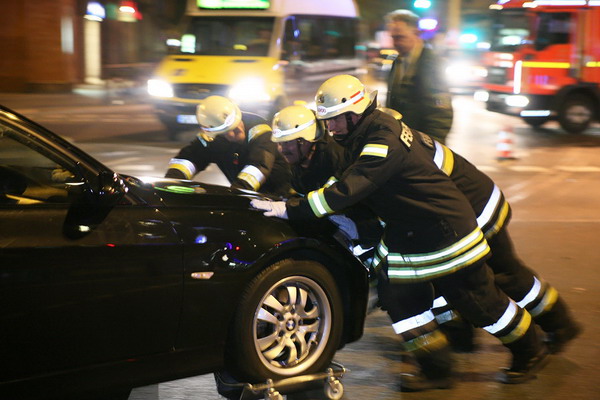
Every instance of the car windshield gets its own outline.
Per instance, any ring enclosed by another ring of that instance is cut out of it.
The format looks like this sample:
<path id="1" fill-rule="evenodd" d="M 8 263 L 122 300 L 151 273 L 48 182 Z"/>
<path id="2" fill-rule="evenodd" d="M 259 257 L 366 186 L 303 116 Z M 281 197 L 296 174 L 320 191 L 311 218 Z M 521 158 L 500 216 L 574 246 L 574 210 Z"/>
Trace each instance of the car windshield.
<path id="1" fill-rule="evenodd" d="M 523 10 L 503 10 L 494 14 L 494 19 L 491 30 L 491 51 L 500 51 L 509 52 L 514 51 L 526 41 L 530 33 L 528 17 Z"/>
<path id="2" fill-rule="evenodd" d="M 189 54 L 223 56 L 267 56 L 274 25 L 274 17 L 194 17 L 190 22 L 189 26 L 182 38 L 180 52 L 184 54 Z"/>

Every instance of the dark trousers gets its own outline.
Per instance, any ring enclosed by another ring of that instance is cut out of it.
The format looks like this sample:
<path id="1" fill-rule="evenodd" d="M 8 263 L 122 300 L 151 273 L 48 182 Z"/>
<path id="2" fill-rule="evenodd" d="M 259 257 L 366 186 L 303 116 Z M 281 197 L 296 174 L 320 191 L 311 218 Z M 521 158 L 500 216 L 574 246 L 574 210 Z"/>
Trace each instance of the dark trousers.
<path id="1" fill-rule="evenodd" d="M 419 314 L 431 309 L 434 297 L 434 293 L 443 295 L 452 306 L 466 319 L 477 327 L 483 327 L 496 323 L 506 310 L 509 302 L 509 297 L 495 286 L 493 274 L 488 266 L 484 263 L 479 263 L 449 275 L 426 282 L 401 284 L 395 283 L 390 283 L 386 276 L 380 276 L 378 284 L 379 297 L 382 308 L 386 310 L 394 323 Z M 385 267 L 380 271 L 385 275 Z"/>
<path id="2" fill-rule="evenodd" d="M 534 282 L 534 272 L 525 265 L 517 256 L 513 245 L 505 225 L 498 233 L 487 241 L 492 251 L 492 256 L 486 261 L 495 274 L 496 285 L 510 297 L 517 302 L 523 299 L 531 289 Z"/>

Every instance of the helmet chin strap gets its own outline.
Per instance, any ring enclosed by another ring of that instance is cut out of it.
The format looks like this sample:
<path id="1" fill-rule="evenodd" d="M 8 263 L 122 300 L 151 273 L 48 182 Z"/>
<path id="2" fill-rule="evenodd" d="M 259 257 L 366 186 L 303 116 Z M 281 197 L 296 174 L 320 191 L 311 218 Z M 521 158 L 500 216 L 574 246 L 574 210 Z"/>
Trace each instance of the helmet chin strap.
<path id="1" fill-rule="evenodd" d="M 300 157 L 297 163 L 298 165 L 302 166 L 311 158 L 312 154 L 313 153 L 317 143 L 313 143 L 309 148 L 308 152 L 305 155 L 302 151 L 302 147 L 301 142 L 300 140 L 296 140 L 296 143 L 297 151 L 300 156 Z"/>
<path id="2" fill-rule="evenodd" d="M 346 127 L 347 133 L 343 135 L 333 135 L 335 141 L 339 143 L 343 143 L 354 129 L 356 125 L 355 124 L 352 119 L 351 114 L 352 113 L 348 112 L 344 114 L 346 122 Z"/>

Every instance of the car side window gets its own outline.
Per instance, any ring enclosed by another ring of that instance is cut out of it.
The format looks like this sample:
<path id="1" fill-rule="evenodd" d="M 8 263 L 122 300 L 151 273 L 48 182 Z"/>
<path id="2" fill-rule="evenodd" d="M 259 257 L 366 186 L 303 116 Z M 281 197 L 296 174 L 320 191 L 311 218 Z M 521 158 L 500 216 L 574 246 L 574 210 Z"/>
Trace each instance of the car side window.
<path id="1" fill-rule="evenodd" d="M 69 203 L 70 193 L 80 190 L 81 180 L 77 179 L 73 166 L 65 166 L 53 160 L 46 155 L 14 139 L 15 135 L 11 135 L 10 128 L 5 128 L 0 134 L 0 205 L 21 205 L 26 206 L 33 205 Z"/>

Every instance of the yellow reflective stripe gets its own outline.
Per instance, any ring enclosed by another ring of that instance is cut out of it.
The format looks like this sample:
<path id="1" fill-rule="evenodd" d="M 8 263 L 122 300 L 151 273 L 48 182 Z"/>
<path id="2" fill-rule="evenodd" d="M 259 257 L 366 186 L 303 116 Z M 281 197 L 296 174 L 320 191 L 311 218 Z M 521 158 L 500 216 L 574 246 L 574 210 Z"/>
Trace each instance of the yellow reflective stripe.
<path id="1" fill-rule="evenodd" d="M 487 243 L 484 241 L 461 256 L 444 263 L 436 264 L 424 267 L 396 267 L 391 259 L 393 252 L 388 257 L 389 266 L 388 273 L 389 278 L 409 280 L 422 280 L 436 276 L 445 275 L 475 263 L 489 253 L 490 249 Z"/>
<path id="2" fill-rule="evenodd" d="M 402 343 L 402 346 L 405 351 L 414 353 L 425 352 L 430 352 L 444 347 L 448 345 L 447 337 L 439 330 L 423 335 L 409 341 Z"/>
<path id="3" fill-rule="evenodd" d="M 191 161 L 183 159 L 177 159 L 173 158 L 170 162 L 168 166 L 169 169 L 174 169 L 178 170 L 184 174 L 187 179 L 191 179 L 194 175 L 196 170 L 194 165 Z"/>
<path id="4" fill-rule="evenodd" d="M 246 181 L 254 190 L 258 190 L 263 182 L 265 181 L 265 176 L 260 170 L 260 169 L 252 165 L 246 165 L 241 171 L 236 178 Z"/>
<path id="5" fill-rule="evenodd" d="M 590 61 L 585 64 L 586 67 L 600 67 L 600 61 Z"/>
<path id="6" fill-rule="evenodd" d="M 482 328 L 491 334 L 495 334 L 499 332 L 508 327 L 515 317 L 517 315 L 518 309 L 517 305 L 511 300 L 502 316 L 493 324 L 484 327 Z"/>
<path id="7" fill-rule="evenodd" d="M 248 173 L 242 172 L 236 177 L 248 183 L 255 191 L 259 189 L 260 187 L 260 182 L 257 181 L 255 177 Z"/>
<path id="8" fill-rule="evenodd" d="M 388 249 L 383 240 L 381 240 L 377 248 L 374 256 L 372 262 L 372 267 L 377 271 L 379 270 L 379 266 L 382 261 L 389 254 Z"/>
<path id="9" fill-rule="evenodd" d="M 309 204 L 313 212 L 317 217 L 321 217 L 325 215 L 333 213 L 333 211 L 326 202 L 323 191 L 324 191 L 324 187 L 315 191 L 311 191 L 308 195 Z"/>
<path id="10" fill-rule="evenodd" d="M 323 186 L 325 188 L 329 187 L 338 181 L 338 179 L 333 176 L 331 176 Z"/>
<path id="11" fill-rule="evenodd" d="M 540 281 L 535 276 L 533 277 L 534 281 L 533 284 L 529 292 L 525 295 L 523 299 L 517 302 L 517 305 L 522 308 L 525 308 L 537 298 L 541 292 L 542 285 Z"/>
<path id="12" fill-rule="evenodd" d="M 509 210 L 509 206 L 508 202 L 504 201 L 502 205 L 502 209 L 495 223 L 485 234 L 486 238 L 496 234 L 502 227 L 503 226 L 508 215 Z"/>
<path id="13" fill-rule="evenodd" d="M 366 144 L 359 156 L 360 157 L 364 155 L 367 156 L 375 156 L 384 158 L 387 156 L 388 152 L 388 146 L 386 145 L 372 144 Z"/>
<path id="14" fill-rule="evenodd" d="M 440 325 L 451 321 L 457 321 L 459 320 L 459 316 L 452 310 L 450 310 L 443 313 L 436 315 L 436 320 Z"/>
<path id="15" fill-rule="evenodd" d="M 571 67 L 570 63 L 566 62 L 545 62 L 527 61 L 523 61 L 522 64 L 523 67 L 538 68 L 550 68 L 567 69 Z"/>
<path id="16" fill-rule="evenodd" d="M 530 314 L 525 310 L 523 310 L 523 315 L 520 321 L 516 327 L 508 334 L 504 336 L 497 338 L 504 344 L 511 343 L 521 338 L 526 332 L 530 326 L 532 318 Z"/>
<path id="17" fill-rule="evenodd" d="M 453 170 L 454 163 L 454 159 L 452 151 L 447 147 L 443 145 L 442 146 L 444 154 L 444 159 L 441 170 L 449 176 L 450 176 Z"/>
<path id="18" fill-rule="evenodd" d="M 502 194 L 498 186 L 494 184 L 494 187 L 491 195 L 483 210 L 477 218 L 478 227 L 482 228 L 490 222 L 495 212 L 500 205 L 500 201 L 502 198 Z"/>
<path id="19" fill-rule="evenodd" d="M 422 254 L 412 254 L 404 255 L 394 254 L 394 256 L 390 255 L 388 258 L 390 262 L 395 261 L 402 263 L 409 263 L 414 266 L 421 264 L 426 264 L 438 262 L 454 257 L 464 252 L 483 240 L 483 234 L 480 228 L 475 228 L 473 231 L 462 239 L 452 245 L 438 251 Z"/>
<path id="20" fill-rule="evenodd" d="M 555 304 L 558 297 L 558 293 L 557 290 L 550 286 L 547 290 L 541 302 L 534 308 L 530 312 L 532 316 L 536 317 L 550 310 Z"/>

